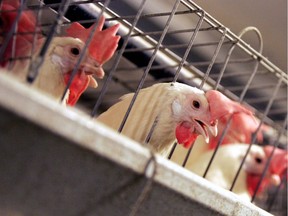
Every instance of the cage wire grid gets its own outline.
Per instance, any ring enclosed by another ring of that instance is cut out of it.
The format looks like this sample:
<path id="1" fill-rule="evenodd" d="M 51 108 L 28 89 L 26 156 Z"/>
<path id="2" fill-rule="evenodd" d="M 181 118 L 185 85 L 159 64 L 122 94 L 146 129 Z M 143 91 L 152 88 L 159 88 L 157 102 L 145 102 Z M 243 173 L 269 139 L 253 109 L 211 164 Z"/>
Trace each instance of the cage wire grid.
<path id="1" fill-rule="evenodd" d="M 281 70 L 262 55 L 263 44 L 261 33 L 254 27 L 247 28 L 237 35 L 224 26 L 193 2 L 189 0 L 152 1 L 148 0 L 137 1 L 127 0 L 118 1 L 114 0 L 98 1 L 51 1 L 23 0 L 19 10 L 19 14 L 28 9 L 37 13 L 38 23 L 41 27 L 43 34 L 47 36 L 46 43 L 42 48 L 42 54 L 30 72 L 31 80 L 37 76 L 37 70 L 53 36 L 61 35 L 72 22 L 78 22 L 87 28 L 97 21 L 101 15 L 105 15 L 106 19 L 105 27 L 109 27 L 115 23 L 121 23 L 118 33 L 121 37 L 117 51 L 112 59 L 104 65 L 105 75 L 103 80 L 96 79 L 99 85 L 97 89 L 88 89 L 81 97 L 76 106 L 93 116 L 98 115 L 117 102 L 122 95 L 131 92 L 136 92 L 135 100 L 140 89 L 150 86 L 156 83 L 177 81 L 206 90 L 211 89 L 217 89 L 230 98 L 243 104 L 251 109 L 260 120 L 260 125 L 265 123 L 275 129 L 275 134 L 266 137 L 264 144 L 270 144 L 285 149 L 287 144 L 286 136 L 287 128 L 287 73 Z M 287 213 L 286 205 L 287 195 L 284 189 L 273 188 L 265 202 L 253 200 L 263 208 L 276 214 L 283 215 Z M 246 34 L 255 34 L 255 40 L 259 41 L 259 47 L 253 48 L 242 38 Z M 190 153 L 193 149 L 189 149 L 182 164 L 184 167 Z M 0 54 L 4 51 L 5 37 L 2 44 Z M 251 139 L 253 144 L 256 140 L 256 132 Z M 13 37 L 13 33 L 16 29 L 9 31 L 9 37 Z M 80 65 L 81 57 L 74 70 L 74 73 Z M 287 188 L 287 181 L 283 180 L 282 184 Z M 239 168 L 239 172 L 243 166 L 243 162 Z M 35 61 L 31 61 L 31 65 L 35 64 Z M 226 135 L 224 130 L 222 138 Z M 130 108 L 133 109 L 133 101 Z M 9 61 L 18 60 L 13 58 Z M 238 178 L 236 174 L 234 181 Z M 26 56 L 21 58 L 31 58 Z M 214 163 L 212 158 L 210 163 Z M 226 129 L 230 126 L 227 124 Z"/>

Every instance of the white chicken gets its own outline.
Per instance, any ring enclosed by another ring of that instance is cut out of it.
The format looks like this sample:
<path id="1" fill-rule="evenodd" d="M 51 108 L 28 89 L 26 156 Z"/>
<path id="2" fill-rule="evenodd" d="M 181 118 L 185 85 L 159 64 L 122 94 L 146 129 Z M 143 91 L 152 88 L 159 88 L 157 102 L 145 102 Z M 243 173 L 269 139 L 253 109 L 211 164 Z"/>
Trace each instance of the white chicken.
<path id="1" fill-rule="evenodd" d="M 218 151 L 207 173 L 205 178 L 210 181 L 221 187 L 229 190 L 242 161 L 248 149 L 249 145 L 245 144 L 228 144 L 219 147 Z M 271 146 L 263 147 L 253 144 L 250 150 L 234 186 L 232 191 L 244 199 L 250 201 L 256 189 L 256 188 L 271 152 Z M 276 149 L 279 153 L 277 154 L 278 160 L 272 160 L 269 166 L 268 172 L 262 182 L 258 192 L 262 192 L 270 184 L 279 185 L 282 172 L 287 168 L 287 154 L 285 150 Z M 214 150 L 209 150 L 202 154 L 195 160 L 186 162 L 186 168 L 199 175 L 203 176 Z"/>
<path id="2" fill-rule="evenodd" d="M 74 38 L 70 37 L 54 37 L 50 45 L 49 46 L 43 62 L 39 69 L 39 74 L 33 83 L 33 87 L 37 88 L 40 90 L 49 94 L 55 98 L 60 100 L 62 96 L 68 80 L 75 66 L 79 56 L 85 44 L 79 39 Z M 79 89 L 85 89 L 88 85 L 93 87 L 97 87 L 97 83 L 95 79 L 90 75 L 95 73 L 98 77 L 102 78 L 104 74 L 99 72 L 96 62 L 94 61 L 86 55 L 86 58 L 81 65 L 79 70 L 74 79 L 77 84 L 72 84 L 70 89 L 68 100 L 73 101 L 74 95 L 78 93 Z M 8 73 L 15 75 L 20 80 L 24 82 L 26 79 L 29 69 L 29 60 L 18 60 L 12 63 L 12 67 Z M 40 48 L 36 52 L 34 56 L 37 57 L 41 46 L 37 46 Z M 38 41 L 44 43 L 44 38 Z"/>
<path id="3" fill-rule="evenodd" d="M 209 142 L 209 131 L 213 136 L 217 136 L 217 121 L 218 117 L 235 112 L 249 112 L 243 107 L 227 98 L 218 91 L 212 90 L 205 92 L 189 85 L 177 83 L 160 83 L 144 89 L 140 90 L 122 131 L 121 132 L 127 136 L 141 143 L 145 143 L 147 138 L 150 134 L 151 129 L 155 123 L 155 128 L 149 141 L 149 145 L 153 151 L 161 154 L 165 157 L 176 137 L 179 144 L 183 144 L 184 147 L 189 148 L 194 142 L 198 135 L 202 135 L 207 143 Z M 122 97 L 120 101 L 111 107 L 96 119 L 100 121 L 116 130 L 118 130 L 133 98 L 134 94 L 130 93 Z M 221 108 L 220 110 L 213 110 Z"/>
<path id="4" fill-rule="evenodd" d="M 191 134 L 197 137 L 199 133 L 204 136 L 206 140 L 209 140 L 208 130 L 214 135 L 217 134 L 215 125 L 211 125 L 210 118 L 209 104 L 205 96 L 205 92 L 196 88 L 180 83 L 160 83 L 144 89 L 140 90 L 139 94 L 129 115 L 126 123 L 123 128 L 122 133 L 131 138 L 141 143 L 144 143 L 155 120 L 157 121 L 155 128 L 149 143 L 152 150 L 161 154 L 166 155 L 176 137 L 178 137 L 177 128 L 182 127 L 189 128 Z M 121 101 L 112 106 L 105 112 L 100 115 L 97 120 L 102 122 L 116 130 L 120 127 L 121 123 L 133 97 L 133 93 L 121 97 Z"/>
<path id="5" fill-rule="evenodd" d="M 104 16 L 100 18 L 97 26 L 93 25 L 88 29 L 86 29 L 78 23 L 72 23 L 66 30 L 66 35 L 62 37 L 53 37 L 50 44 L 46 44 L 46 38 L 42 35 L 40 27 L 36 25 L 36 18 L 32 10 L 26 9 L 20 13 L 16 24 L 17 11 L 22 4 L 16 0 L 4 0 L 1 5 L 1 11 L 0 16 L 1 20 L 0 31 L 6 40 L 0 40 L 1 44 L 1 53 L 3 57 L 0 62 L 0 66 L 8 71 L 8 73 L 15 75 L 20 80 L 25 82 L 28 74 L 28 80 L 33 81 L 32 86 L 42 91 L 59 100 L 61 99 L 68 83 L 71 84 L 67 92 L 67 100 L 65 104 L 74 105 L 88 86 L 97 87 L 97 82 L 92 76 L 93 74 L 97 78 L 101 78 L 105 75 L 101 66 L 112 57 L 117 47 L 120 37 L 115 35 L 119 27 L 119 23 L 104 30 L 102 30 L 105 20 Z M 86 41 L 91 34 L 91 42 L 85 51 L 80 65 L 72 79 L 71 76 L 79 59 L 80 54 L 82 54 Z M 46 48 L 43 59 L 39 57 L 39 53 L 43 54 L 42 46 Z M 14 28 L 15 31 L 14 36 L 10 38 L 8 36 Z M 36 68 L 39 73 L 34 73 Z M 91 31 L 95 26 L 95 31 Z M 35 80 L 33 79 L 38 75 Z"/>

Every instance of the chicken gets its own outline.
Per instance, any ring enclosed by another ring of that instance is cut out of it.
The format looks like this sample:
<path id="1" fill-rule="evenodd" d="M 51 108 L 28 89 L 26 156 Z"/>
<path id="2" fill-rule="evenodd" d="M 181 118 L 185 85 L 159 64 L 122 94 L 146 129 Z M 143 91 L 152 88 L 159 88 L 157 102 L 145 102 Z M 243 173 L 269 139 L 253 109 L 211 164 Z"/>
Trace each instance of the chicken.
<path id="1" fill-rule="evenodd" d="M 234 178 L 238 169 L 239 169 L 241 162 L 248 149 L 249 145 L 245 144 L 241 144 L 229 144 L 219 147 L 218 151 L 206 176 L 206 179 L 225 189 L 230 189 Z M 253 144 L 250 150 L 242 168 L 233 190 L 234 193 L 238 194 L 242 198 L 250 201 L 256 189 L 257 184 L 260 181 L 261 175 L 264 170 L 267 161 L 271 153 L 271 146 L 263 147 Z M 287 168 L 287 152 L 278 148 L 270 163 L 267 174 L 262 182 L 258 192 L 263 192 L 268 186 L 272 184 L 276 185 L 280 184 L 280 177 Z M 203 176 L 209 162 L 213 153 L 213 149 L 203 153 L 192 163 L 188 161 L 186 168 L 199 175 Z"/>
<path id="2" fill-rule="evenodd" d="M 234 108 L 228 111 L 223 109 L 211 116 L 211 108 L 217 107 L 216 103 L 222 103 L 224 95 L 219 96 L 220 92 L 212 90 L 212 97 L 207 97 L 204 91 L 198 89 L 181 83 L 159 83 L 147 88 L 140 90 L 139 94 L 128 117 L 123 129 L 122 133 L 131 138 L 141 143 L 145 143 L 148 135 L 154 122 L 156 123 L 153 134 L 149 141 L 149 145 L 153 151 L 161 154 L 166 155 L 176 137 L 179 144 L 183 144 L 187 149 L 193 143 L 199 134 L 203 136 L 206 142 L 209 142 L 209 131 L 214 137 L 217 133 L 217 118 L 232 111 L 239 111 L 237 103 L 228 100 L 227 106 L 233 104 Z M 130 93 L 122 97 L 120 101 L 111 107 L 96 119 L 100 121 L 116 130 L 118 130 L 132 99 L 134 94 Z M 217 96 L 218 101 L 214 101 L 214 96 Z M 225 103 L 221 105 L 225 108 Z"/>
<path id="3" fill-rule="evenodd" d="M 48 49 L 43 62 L 39 69 L 39 73 L 32 85 L 38 89 L 49 94 L 58 100 L 60 100 L 66 87 L 67 81 L 68 81 L 78 59 L 80 53 L 84 46 L 84 43 L 79 39 L 68 37 L 54 37 L 51 42 Z M 103 77 L 103 75 L 87 55 L 87 57 L 82 63 L 79 70 L 74 79 L 69 89 L 69 96 L 67 100 L 68 104 L 72 105 L 75 103 L 78 96 L 88 85 L 93 87 L 97 86 L 96 80 L 90 75 L 95 73 L 97 77 Z M 14 62 L 12 74 L 22 81 L 26 81 L 27 74 L 30 64 L 28 63 L 24 63 L 25 60 L 19 60 Z M 35 56 L 37 56 L 40 50 L 38 49 Z M 44 44 L 44 39 L 42 41 Z"/>
<path id="4" fill-rule="evenodd" d="M 86 29 L 78 23 L 73 23 L 67 30 L 67 35 L 63 37 L 54 37 L 49 45 L 39 70 L 38 75 L 32 85 L 34 87 L 54 97 L 55 99 L 60 100 L 62 97 L 67 85 L 70 81 L 72 73 L 76 65 L 82 51 L 91 29 Z M 96 88 L 97 84 L 96 80 L 92 77 L 92 74 L 99 78 L 103 78 L 104 72 L 101 66 L 111 58 L 115 51 L 120 37 L 115 35 L 120 25 L 115 25 L 107 29 L 102 31 L 105 19 L 101 17 L 98 25 L 92 36 L 91 42 L 86 50 L 77 73 L 73 78 L 67 94 L 67 101 L 63 101 L 70 105 L 74 105 L 85 90 L 89 86 Z M 35 38 L 29 34 L 17 34 L 28 31 L 35 32 L 36 19 L 31 10 L 24 10 L 19 19 L 16 37 L 15 52 L 16 55 L 12 55 L 12 38 L 4 54 L 5 58 L 16 57 L 21 57 L 25 56 L 26 58 L 12 61 L 5 60 L 1 65 L 8 70 L 20 80 L 25 82 L 29 73 L 29 78 L 33 80 L 31 73 L 30 61 L 27 57 L 31 56 L 33 40 Z M 16 11 L 10 11 L 19 9 L 19 1 L 4 1 L 1 9 L 9 11 L 1 13 L 2 24 L 2 29 L 4 33 L 10 30 L 16 18 Z M 36 39 L 32 57 L 32 61 L 41 61 L 38 56 L 46 40 L 43 35 L 39 35 Z"/>
<path id="5" fill-rule="evenodd" d="M 80 53 L 84 46 L 84 43 L 78 39 L 70 37 L 54 37 L 48 49 L 43 62 L 39 69 L 39 73 L 32 85 L 34 87 L 44 92 L 58 100 L 62 98 L 67 83 L 78 59 Z M 86 60 L 81 64 L 80 68 L 73 81 L 69 89 L 68 97 L 66 102 L 70 105 L 74 105 L 80 94 L 89 86 L 96 87 L 98 82 L 90 75 L 95 73 L 97 77 L 103 77 L 103 73 L 99 72 L 99 68 L 94 65 L 87 57 Z M 30 67 L 29 60 L 20 60 L 14 61 L 11 69 L 8 73 L 15 75 L 20 81 L 25 82 Z M 39 48 L 33 57 L 36 58 L 40 50 Z M 44 38 L 37 42 L 40 43 L 44 43 Z"/>
<path id="6" fill-rule="evenodd" d="M 210 125 L 210 120 L 209 105 L 204 92 L 196 88 L 191 87 L 187 85 L 178 83 L 160 83 L 144 89 L 140 90 L 139 94 L 136 100 L 125 125 L 122 131 L 123 134 L 141 143 L 144 143 L 155 120 L 158 121 L 151 138 L 149 142 L 151 149 L 155 152 L 165 155 L 176 137 L 182 137 L 178 133 L 176 128 L 185 127 L 190 127 L 192 134 L 196 136 L 201 133 L 205 138 L 209 140 L 208 129 L 212 134 L 216 135 L 215 125 Z M 134 94 L 132 93 L 121 97 L 121 101 L 112 106 L 105 112 L 100 115 L 97 120 L 102 122 L 116 130 L 118 130 Z"/>
<path id="7" fill-rule="evenodd" d="M 285 179 L 283 175 L 287 175 L 288 161 L 288 157 L 287 150 L 284 150 L 279 148 L 275 148 L 270 145 L 266 145 L 268 146 L 265 146 L 263 150 L 264 150 L 266 157 L 270 157 L 272 153 L 271 162 L 269 165 L 268 172 L 268 178 L 266 177 L 261 183 L 259 190 L 259 193 L 263 191 L 272 183 L 277 186 L 281 183 L 281 179 Z M 249 181 L 248 189 L 251 195 L 252 194 L 253 194 L 260 179 L 259 175 L 248 175 L 247 180 L 248 183 Z"/>
<path id="8" fill-rule="evenodd" d="M 217 136 L 211 137 L 208 146 L 206 143 L 201 137 L 197 138 L 190 154 L 189 161 L 191 162 L 196 161 L 198 157 L 210 149 L 214 149 L 222 137 L 224 130 L 230 118 L 231 120 L 228 129 L 225 134 L 221 143 L 221 144 L 242 143 L 250 143 L 252 134 L 258 127 L 259 123 L 255 117 L 250 110 L 244 107 L 244 106 L 229 99 L 225 96 L 213 90 L 209 90 L 206 94 L 209 101 L 215 101 L 210 104 L 212 114 L 217 120 L 213 119 L 217 122 L 217 128 L 218 132 Z M 187 151 L 186 149 L 177 146 L 172 156 L 171 160 L 179 164 L 183 164 Z M 261 136 L 258 136 L 260 140 Z"/>

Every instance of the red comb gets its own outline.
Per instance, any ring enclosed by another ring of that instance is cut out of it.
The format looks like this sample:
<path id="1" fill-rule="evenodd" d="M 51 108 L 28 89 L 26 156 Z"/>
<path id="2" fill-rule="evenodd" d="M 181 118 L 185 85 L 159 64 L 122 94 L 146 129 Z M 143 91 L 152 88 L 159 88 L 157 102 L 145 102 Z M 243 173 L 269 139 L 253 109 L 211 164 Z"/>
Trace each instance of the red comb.
<path id="1" fill-rule="evenodd" d="M 211 116 L 211 121 L 217 120 L 223 116 L 230 114 L 239 113 L 244 113 L 248 115 L 253 116 L 253 113 L 249 110 L 240 104 L 231 100 L 224 95 L 220 92 L 215 90 L 208 90 L 205 95 L 209 103 L 209 104 Z"/>
<path id="2" fill-rule="evenodd" d="M 117 32 L 119 28 L 119 24 L 117 24 L 104 30 L 102 30 L 102 29 L 104 25 L 105 19 L 102 15 L 100 18 L 98 26 L 97 26 L 90 44 L 88 50 L 89 50 L 89 54 L 101 65 L 103 64 L 111 58 L 115 51 L 118 45 L 118 42 L 120 38 L 120 36 L 116 36 L 116 32 Z M 77 23 L 72 23 L 69 28 L 68 27 L 66 31 L 68 36 L 78 38 L 85 42 L 89 36 L 93 27 L 93 25 L 89 28 L 88 29 L 84 28 L 81 24 Z"/>

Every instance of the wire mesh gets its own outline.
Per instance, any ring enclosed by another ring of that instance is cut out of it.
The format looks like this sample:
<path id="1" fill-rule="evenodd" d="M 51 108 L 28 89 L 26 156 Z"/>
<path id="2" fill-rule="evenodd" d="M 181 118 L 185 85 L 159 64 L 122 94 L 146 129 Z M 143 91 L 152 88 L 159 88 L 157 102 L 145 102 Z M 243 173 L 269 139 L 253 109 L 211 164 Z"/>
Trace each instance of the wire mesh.
<path id="1" fill-rule="evenodd" d="M 287 144 L 286 135 L 287 125 L 285 121 L 287 114 L 287 73 L 281 70 L 261 54 L 263 45 L 260 32 L 254 28 L 249 28 L 237 35 L 232 32 L 190 0 L 151 1 L 147 0 L 137 1 L 128 0 L 116 1 L 92 1 L 41 1 L 33 0 L 29 1 L 20 1 L 20 8 L 4 9 L 3 5 L 5 1 L 1 1 L 1 14 L 16 12 L 16 17 L 10 29 L 2 28 L 0 56 L 2 66 L 9 64 L 8 71 L 16 61 L 29 61 L 29 72 L 27 78 L 30 83 L 37 77 L 40 67 L 53 38 L 64 35 L 71 22 L 77 22 L 87 27 L 99 22 L 99 18 L 104 14 L 106 18 L 105 29 L 115 23 L 120 23 L 120 28 L 117 34 L 121 35 L 118 48 L 111 60 L 104 64 L 105 75 L 103 80 L 97 79 L 98 89 L 87 89 L 81 96 L 76 106 L 93 116 L 97 116 L 118 101 L 120 97 L 127 93 L 134 92 L 135 94 L 121 125 L 118 132 L 121 132 L 140 90 L 156 83 L 167 82 L 180 82 L 206 90 L 211 89 L 217 89 L 230 98 L 243 104 L 253 110 L 260 121 L 258 129 L 252 138 L 251 144 L 256 142 L 256 134 L 262 124 L 266 124 L 275 129 L 276 133 L 267 137 L 264 144 L 270 144 L 285 149 Z M 43 34 L 45 38 L 38 55 L 29 54 L 21 55 L 15 49 L 17 42 L 17 35 L 32 35 L 34 39 L 34 44 L 38 34 Z M 35 29 L 31 33 L 31 29 L 20 32 L 20 17 L 26 11 L 33 11 L 37 16 Z M 85 51 L 88 47 L 93 33 L 97 29 L 95 25 L 76 64 L 66 87 L 62 94 L 62 102 L 83 60 Z M 248 43 L 241 39 L 242 34 L 257 32 L 255 39 L 259 41 L 259 50 L 250 47 Z M 264 205 L 262 200 L 255 202 L 265 209 L 272 210 L 271 204 L 276 192 L 280 198 L 279 190 L 285 195 L 285 189 L 276 189 L 267 199 L 268 204 Z M 187 161 L 193 149 L 191 147 L 180 164 L 185 167 Z M 216 148 L 215 155 L 229 126 L 229 121 Z M 278 206 L 282 211 L 274 210 L 280 215 L 284 213 L 286 207 Z M 6 49 L 12 49 L 10 57 L 4 56 Z M 242 162 L 234 181 L 235 182 L 244 162 Z M 234 182 L 229 189 L 233 189 Z M 210 164 L 214 162 L 212 157 Z M 205 173 L 209 170 L 209 164 Z M 249 149 L 244 158 L 248 155 Z M 153 127 L 150 132 L 153 133 Z"/>

